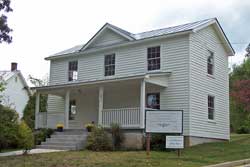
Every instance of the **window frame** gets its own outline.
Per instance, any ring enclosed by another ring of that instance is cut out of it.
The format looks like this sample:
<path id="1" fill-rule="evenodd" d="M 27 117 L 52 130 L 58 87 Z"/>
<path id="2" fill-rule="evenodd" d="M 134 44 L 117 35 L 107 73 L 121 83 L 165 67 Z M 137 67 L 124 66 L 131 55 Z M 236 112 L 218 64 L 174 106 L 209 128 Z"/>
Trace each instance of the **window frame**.
<path id="1" fill-rule="evenodd" d="M 158 110 L 160 110 L 160 98 L 160 92 L 149 92 L 151 93 L 147 93 L 146 96 L 146 108 Z M 154 108 L 153 109 L 150 105 L 149 107 L 148 101 L 148 97 L 151 95 L 156 95 L 156 97 L 157 98 L 158 96 L 159 99 L 158 100 L 156 98 L 156 100 L 156 103 L 158 101 L 159 102 L 157 105 L 154 105 L 158 107 Z"/>
<path id="2" fill-rule="evenodd" d="M 214 52 L 210 50 L 208 50 L 209 55 L 207 56 L 207 75 L 214 76 L 215 72 L 215 52 Z M 211 64 L 208 60 L 209 60 L 209 56 L 210 58 L 212 55 L 212 61 Z M 212 72 L 211 70 L 212 74 L 211 72 L 210 74 L 209 65 L 212 66 L 212 70 L 211 68 Z"/>
<path id="3" fill-rule="evenodd" d="M 147 47 L 147 71 L 156 71 L 161 69 L 161 47 L 162 46 L 159 45 L 155 46 Z M 156 51 L 151 51 L 149 52 L 150 49 L 156 49 L 156 50 Z M 149 63 L 150 61 L 154 62 L 155 61 L 156 64 L 153 63 Z M 159 61 L 159 63 L 156 63 L 157 61 L 158 59 Z M 159 55 L 158 57 L 157 55 L 158 53 Z M 159 50 L 158 52 L 157 49 L 159 49 Z M 153 55 L 154 53 L 155 55 Z M 150 55 L 152 56 L 149 56 Z"/>
<path id="4" fill-rule="evenodd" d="M 208 95 L 207 98 L 207 117 L 209 121 L 214 121 L 215 119 L 215 96 L 211 95 Z M 214 105 L 210 106 L 211 102 L 210 103 L 210 99 L 211 97 L 213 99 L 212 104 Z M 210 118 L 211 113 L 210 113 L 212 110 L 212 118 Z"/>
<path id="5" fill-rule="evenodd" d="M 116 69 L 116 54 L 114 53 L 110 54 L 108 54 L 104 55 L 104 75 L 105 77 L 114 76 L 116 72 L 115 73 Z M 112 58 L 108 59 L 109 55 L 110 57 Z M 107 61 L 109 64 L 106 64 Z M 106 69 L 109 68 L 108 70 Z M 106 60 L 107 59 L 109 60 Z"/>
<path id="6" fill-rule="evenodd" d="M 78 80 L 78 60 L 71 60 L 73 61 L 69 61 L 68 64 L 68 82 L 73 82 Z M 71 63 L 75 63 L 76 61 L 76 70 L 71 70 L 70 67 L 71 69 L 70 64 Z M 70 76 L 70 75 L 72 75 L 72 80 Z M 76 74 L 73 73 L 76 72 Z"/>

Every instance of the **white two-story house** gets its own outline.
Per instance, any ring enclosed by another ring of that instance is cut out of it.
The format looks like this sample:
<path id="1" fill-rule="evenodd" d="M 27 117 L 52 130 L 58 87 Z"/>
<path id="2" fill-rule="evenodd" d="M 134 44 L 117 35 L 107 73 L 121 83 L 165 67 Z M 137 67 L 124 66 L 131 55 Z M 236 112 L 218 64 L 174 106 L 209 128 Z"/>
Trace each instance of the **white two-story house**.
<path id="1" fill-rule="evenodd" d="M 221 26 L 216 18 L 212 18 L 182 25 L 134 34 L 117 27 L 108 23 L 103 26 L 86 44 L 77 46 L 45 58 L 50 61 L 50 78 L 48 86 L 37 87 L 36 120 L 36 128 L 44 127 L 55 128 L 57 123 L 62 123 L 66 129 L 83 129 L 85 124 L 92 122 L 107 127 L 114 122 L 119 123 L 129 134 L 130 139 L 139 143 L 141 142 L 145 131 L 145 110 L 149 109 L 172 110 L 183 110 L 183 133 L 186 145 L 190 145 L 217 140 L 226 140 L 230 139 L 229 122 L 229 100 L 228 57 L 234 55 L 234 51 Z M 48 94 L 48 113 L 39 113 L 39 94 Z"/>

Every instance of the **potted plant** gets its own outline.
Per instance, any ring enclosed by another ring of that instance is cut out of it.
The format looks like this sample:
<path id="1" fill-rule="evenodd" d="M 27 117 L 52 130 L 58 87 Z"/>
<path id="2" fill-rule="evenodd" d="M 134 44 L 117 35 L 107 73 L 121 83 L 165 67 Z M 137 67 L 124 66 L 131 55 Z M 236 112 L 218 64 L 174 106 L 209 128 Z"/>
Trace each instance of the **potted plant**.
<path id="1" fill-rule="evenodd" d="M 62 132 L 63 130 L 63 124 L 60 123 L 56 125 L 57 129 L 58 132 Z"/>
<path id="2" fill-rule="evenodd" d="M 94 124 L 93 123 L 89 123 L 85 125 L 85 129 L 86 128 L 88 132 L 91 132 L 94 127 Z"/>

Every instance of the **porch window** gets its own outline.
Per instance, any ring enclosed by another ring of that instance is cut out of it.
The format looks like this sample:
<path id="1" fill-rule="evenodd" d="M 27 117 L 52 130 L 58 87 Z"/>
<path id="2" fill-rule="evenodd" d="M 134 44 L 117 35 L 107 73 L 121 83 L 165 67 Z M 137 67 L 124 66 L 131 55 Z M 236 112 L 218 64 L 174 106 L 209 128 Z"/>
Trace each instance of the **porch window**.
<path id="1" fill-rule="evenodd" d="M 69 120 L 75 120 L 76 114 L 77 110 L 76 112 L 76 100 L 70 100 L 69 111 Z"/>
<path id="2" fill-rule="evenodd" d="M 160 46 L 156 46 L 158 47 L 151 47 L 147 49 L 147 55 L 148 67 L 148 71 L 157 70 L 161 69 L 160 68 Z"/>
<path id="3" fill-rule="evenodd" d="M 148 93 L 147 96 L 147 108 L 156 109 L 160 109 L 160 93 Z"/>
<path id="4" fill-rule="evenodd" d="M 110 76 L 115 75 L 115 54 L 108 54 L 110 55 L 105 55 L 105 60 L 104 64 L 105 68 L 105 76 Z"/>
<path id="5" fill-rule="evenodd" d="M 71 61 L 70 63 L 69 61 L 68 68 L 68 81 L 76 81 L 78 77 L 78 61 Z"/>
<path id="6" fill-rule="evenodd" d="M 210 51 L 209 50 L 209 55 L 207 59 L 207 73 L 211 75 L 215 74 L 214 73 L 214 53 Z"/>
<path id="7" fill-rule="evenodd" d="M 214 120 L 214 109 L 215 111 L 214 106 L 214 97 L 209 95 L 208 98 L 208 119 L 210 120 Z"/>

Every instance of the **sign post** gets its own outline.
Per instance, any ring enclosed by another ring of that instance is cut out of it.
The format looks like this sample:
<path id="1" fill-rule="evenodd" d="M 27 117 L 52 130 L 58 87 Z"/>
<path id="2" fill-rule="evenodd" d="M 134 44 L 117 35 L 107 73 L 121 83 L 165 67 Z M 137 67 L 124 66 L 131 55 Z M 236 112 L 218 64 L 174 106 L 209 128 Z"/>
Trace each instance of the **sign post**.
<path id="1" fill-rule="evenodd" d="M 183 111 L 181 110 L 147 110 L 146 113 L 146 146 L 147 156 L 149 156 L 150 152 L 150 133 L 160 133 L 173 134 L 177 134 L 181 135 L 183 132 Z M 184 146 L 183 141 L 183 136 L 166 136 L 166 148 L 178 149 L 178 158 L 180 155 L 180 149 L 185 147 Z"/>

